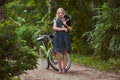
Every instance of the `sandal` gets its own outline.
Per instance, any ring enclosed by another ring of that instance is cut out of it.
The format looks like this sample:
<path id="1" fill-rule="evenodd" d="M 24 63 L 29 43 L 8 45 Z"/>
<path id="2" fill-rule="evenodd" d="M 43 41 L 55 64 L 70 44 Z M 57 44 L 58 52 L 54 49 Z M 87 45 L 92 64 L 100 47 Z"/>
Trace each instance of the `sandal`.
<path id="1" fill-rule="evenodd" d="M 57 73 L 60 74 L 62 73 L 62 69 L 59 69 Z"/>

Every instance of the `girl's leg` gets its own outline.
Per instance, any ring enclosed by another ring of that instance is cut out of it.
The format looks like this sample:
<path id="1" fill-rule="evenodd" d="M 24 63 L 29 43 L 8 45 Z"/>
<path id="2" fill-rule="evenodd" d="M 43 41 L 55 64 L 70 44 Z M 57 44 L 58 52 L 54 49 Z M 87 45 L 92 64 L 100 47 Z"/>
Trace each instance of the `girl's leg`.
<path id="1" fill-rule="evenodd" d="M 61 66 L 61 62 L 60 53 L 58 52 L 56 52 L 56 56 L 58 63 L 59 69 L 58 73 L 61 73 L 62 67 Z"/>
<path id="2" fill-rule="evenodd" d="M 65 68 L 67 64 L 67 54 L 66 50 L 64 50 L 63 55 L 63 68 L 62 72 L 64 73 L 65 72 Z"/>

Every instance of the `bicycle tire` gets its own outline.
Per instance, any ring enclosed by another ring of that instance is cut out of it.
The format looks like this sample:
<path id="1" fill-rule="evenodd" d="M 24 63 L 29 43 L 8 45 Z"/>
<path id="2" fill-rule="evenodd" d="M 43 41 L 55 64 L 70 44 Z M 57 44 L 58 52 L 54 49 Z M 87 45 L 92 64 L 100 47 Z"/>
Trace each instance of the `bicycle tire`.
<path id="1" fill-rule="evenodd" d="M 40 63 L 42 63 L 42 65 L 41 66 L 46 69 L 49 69 L 50 66 L 48 58 L 44 53 L 42 49 L 43 48 L 39 48 L 39 51 L 38 51 L 40 58 Z"/>
<path id="2" fill-rule="evenodd" d="M 58 67 L 57 60 L 55 60 L 56 58 L 56 54 L 52 51 L 54 50 L 52 48 L 49 52 L 48 56 L 48 60 L 51 66 L 54 70 L 58 71 Z M 67 65 L 65 69 L 65 71 L 68 71 L 69 70 L 71 66 L 71 62 L 69 54 L 67 54 Z M 55 59 L 54 59 L 55 61 L 52 60 L 52 59 L 54 55 L 55 57 L 54 56 Z M 52 55 L 53 55 L 53 56 L 52 57 Z"/>

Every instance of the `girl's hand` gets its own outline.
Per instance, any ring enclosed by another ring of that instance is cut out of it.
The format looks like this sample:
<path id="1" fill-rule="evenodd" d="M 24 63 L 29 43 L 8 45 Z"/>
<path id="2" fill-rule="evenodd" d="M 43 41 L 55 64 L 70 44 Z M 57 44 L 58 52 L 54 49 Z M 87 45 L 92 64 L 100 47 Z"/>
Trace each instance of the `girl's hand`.
<path id="1" fill-rule="evenodd" d="M 68 18 L 67 20 L 63 20 L 63 24 L 66 25 L 67 25 L 66 22 L 70 20 Z"/>
<path id="2" fill-rule="evenodd" d="M 69 30 L 67 31 L 72 31 L 72 28 L 70 27 L 66 28 Z"/>
<path id="3" fill-rule="evenodd" d="M 66 25 L 66 21 L 63 21 L 63 24 Z"/>
<path id="4" fill-rule="evenodd" d="M 68 32 L 67 28 L 63 28 L 63 31 Z"/>

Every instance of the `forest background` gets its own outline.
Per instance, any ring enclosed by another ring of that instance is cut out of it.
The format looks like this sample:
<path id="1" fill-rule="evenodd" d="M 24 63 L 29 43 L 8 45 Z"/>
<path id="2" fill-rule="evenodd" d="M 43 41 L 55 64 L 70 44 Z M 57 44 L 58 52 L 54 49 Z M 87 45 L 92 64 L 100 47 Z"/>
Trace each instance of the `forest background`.
<path id="1" fill-rule="evenodd" d="M 53 18 L 54 20 L 56 14 L 56 10 L 60 7 L 64 8 L 70 17 L 72 21 L 72 31 L 70 32 L 73 51 L 70 53 L 72 61 L 75 62 L 79 63 L 82 65 L 84 65 L 103 70 L 112 71 L 110 70 L 120 73 L 120 19 L 120 0 L 61 0 L 9 0 L 0 0 L 0 54 L 0 78 L 6 80 L 13 78 L 14 76 L 18 76 L 25 71 L 29 69 L 32 69 L 36 67 L 37 59 L 38 58 L 37 54 L 35 36 L 39 34 L 48 34 L 54 31 L 52 30 Z"/>

